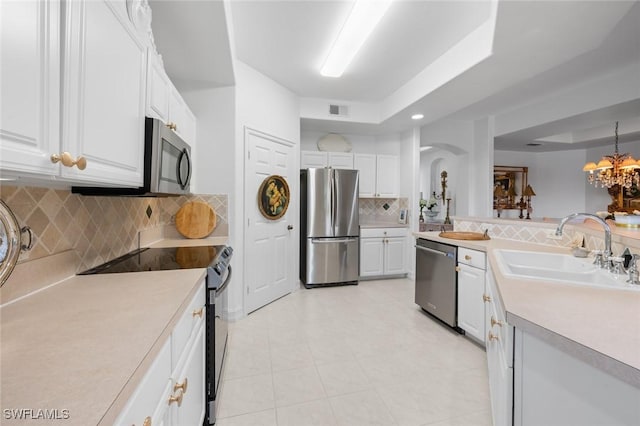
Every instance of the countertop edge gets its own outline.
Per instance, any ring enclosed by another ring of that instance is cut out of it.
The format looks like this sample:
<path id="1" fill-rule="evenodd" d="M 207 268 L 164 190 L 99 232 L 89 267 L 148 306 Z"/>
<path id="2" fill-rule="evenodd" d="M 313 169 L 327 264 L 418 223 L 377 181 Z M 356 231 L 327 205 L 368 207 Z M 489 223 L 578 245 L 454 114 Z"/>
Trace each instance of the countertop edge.
<path id="1" fill-rule="evenodd" d="M 98 425 L 112 425 L 125 407 L 127 403 L 139 385 L 165 343 L 170 336 L 175 326 L 188 307 L 192 299 L 200 288 L 200 285 L 205 278 L 207 272 L 205 268 L 200 268 L 201 274 L 183 300 L 180 306 L 173 315 L 165 328 L 155 341 L 130 378 L 99 421 Z"/>

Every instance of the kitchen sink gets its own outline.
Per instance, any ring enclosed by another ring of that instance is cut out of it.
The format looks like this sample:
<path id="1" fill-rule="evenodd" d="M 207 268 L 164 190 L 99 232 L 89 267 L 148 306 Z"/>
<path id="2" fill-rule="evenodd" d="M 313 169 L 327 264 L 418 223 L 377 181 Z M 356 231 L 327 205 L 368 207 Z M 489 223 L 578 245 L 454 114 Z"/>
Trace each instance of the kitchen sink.
<path id="1" fill-rule="evenodd" d="M 578 258 L 568 254 L 552 253 L 547 253 L 528 251 L 497 249 L 494 253 L 501 273 L 507 277 L 538 280 L 583 286 L 633 290 L 640 291 L 640 286 L 627 283 L 627 274 L 613 274 L 608 271 L 596 267 L 590 258 Z"/>

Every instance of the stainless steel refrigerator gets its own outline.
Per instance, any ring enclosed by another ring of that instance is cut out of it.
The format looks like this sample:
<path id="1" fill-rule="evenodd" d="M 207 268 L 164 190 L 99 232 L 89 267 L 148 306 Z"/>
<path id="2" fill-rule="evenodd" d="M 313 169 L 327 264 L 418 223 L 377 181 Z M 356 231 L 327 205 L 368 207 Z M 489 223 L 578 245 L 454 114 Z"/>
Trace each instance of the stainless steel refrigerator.
<path id="1" fill-rule="evenodd" d="M 357 284 L 359 276 L 359 208 L 358 204 L 359 186 L 358 170 L 347 170 L 324 168 L 301 169 L 300 189 L 301 187 L 300 279 L 307 288 L 326 285 Z"/>

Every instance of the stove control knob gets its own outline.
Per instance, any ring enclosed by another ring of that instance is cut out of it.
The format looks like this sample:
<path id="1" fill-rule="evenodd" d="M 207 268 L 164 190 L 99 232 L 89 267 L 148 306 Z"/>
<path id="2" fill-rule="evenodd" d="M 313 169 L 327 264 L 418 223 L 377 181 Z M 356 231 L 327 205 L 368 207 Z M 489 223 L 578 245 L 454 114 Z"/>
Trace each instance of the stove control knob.
<path id="1" fill-rule="evenodd" d="M 221 269 L 219 265 L 215 265 L 213 268 L 215 272 L 219 275 L 221 275 Z"/>

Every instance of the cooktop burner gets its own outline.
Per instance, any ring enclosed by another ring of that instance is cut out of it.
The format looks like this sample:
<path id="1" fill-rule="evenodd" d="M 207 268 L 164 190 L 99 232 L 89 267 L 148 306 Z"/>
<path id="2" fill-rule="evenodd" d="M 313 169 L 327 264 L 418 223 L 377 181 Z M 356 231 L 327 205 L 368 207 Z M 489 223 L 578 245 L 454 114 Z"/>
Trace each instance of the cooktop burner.
<path id="1" fill-rule="evenodd" d="M 168 270 L 200 268 L 207 268 L 227 259 L 231 254 L 231 249 L 224 245 L 214 246 L 174 247 L 168 248 L 145 248 L 136 250 L 103 264 L 82 272 L 77 275 L 134 272 Z"/>

